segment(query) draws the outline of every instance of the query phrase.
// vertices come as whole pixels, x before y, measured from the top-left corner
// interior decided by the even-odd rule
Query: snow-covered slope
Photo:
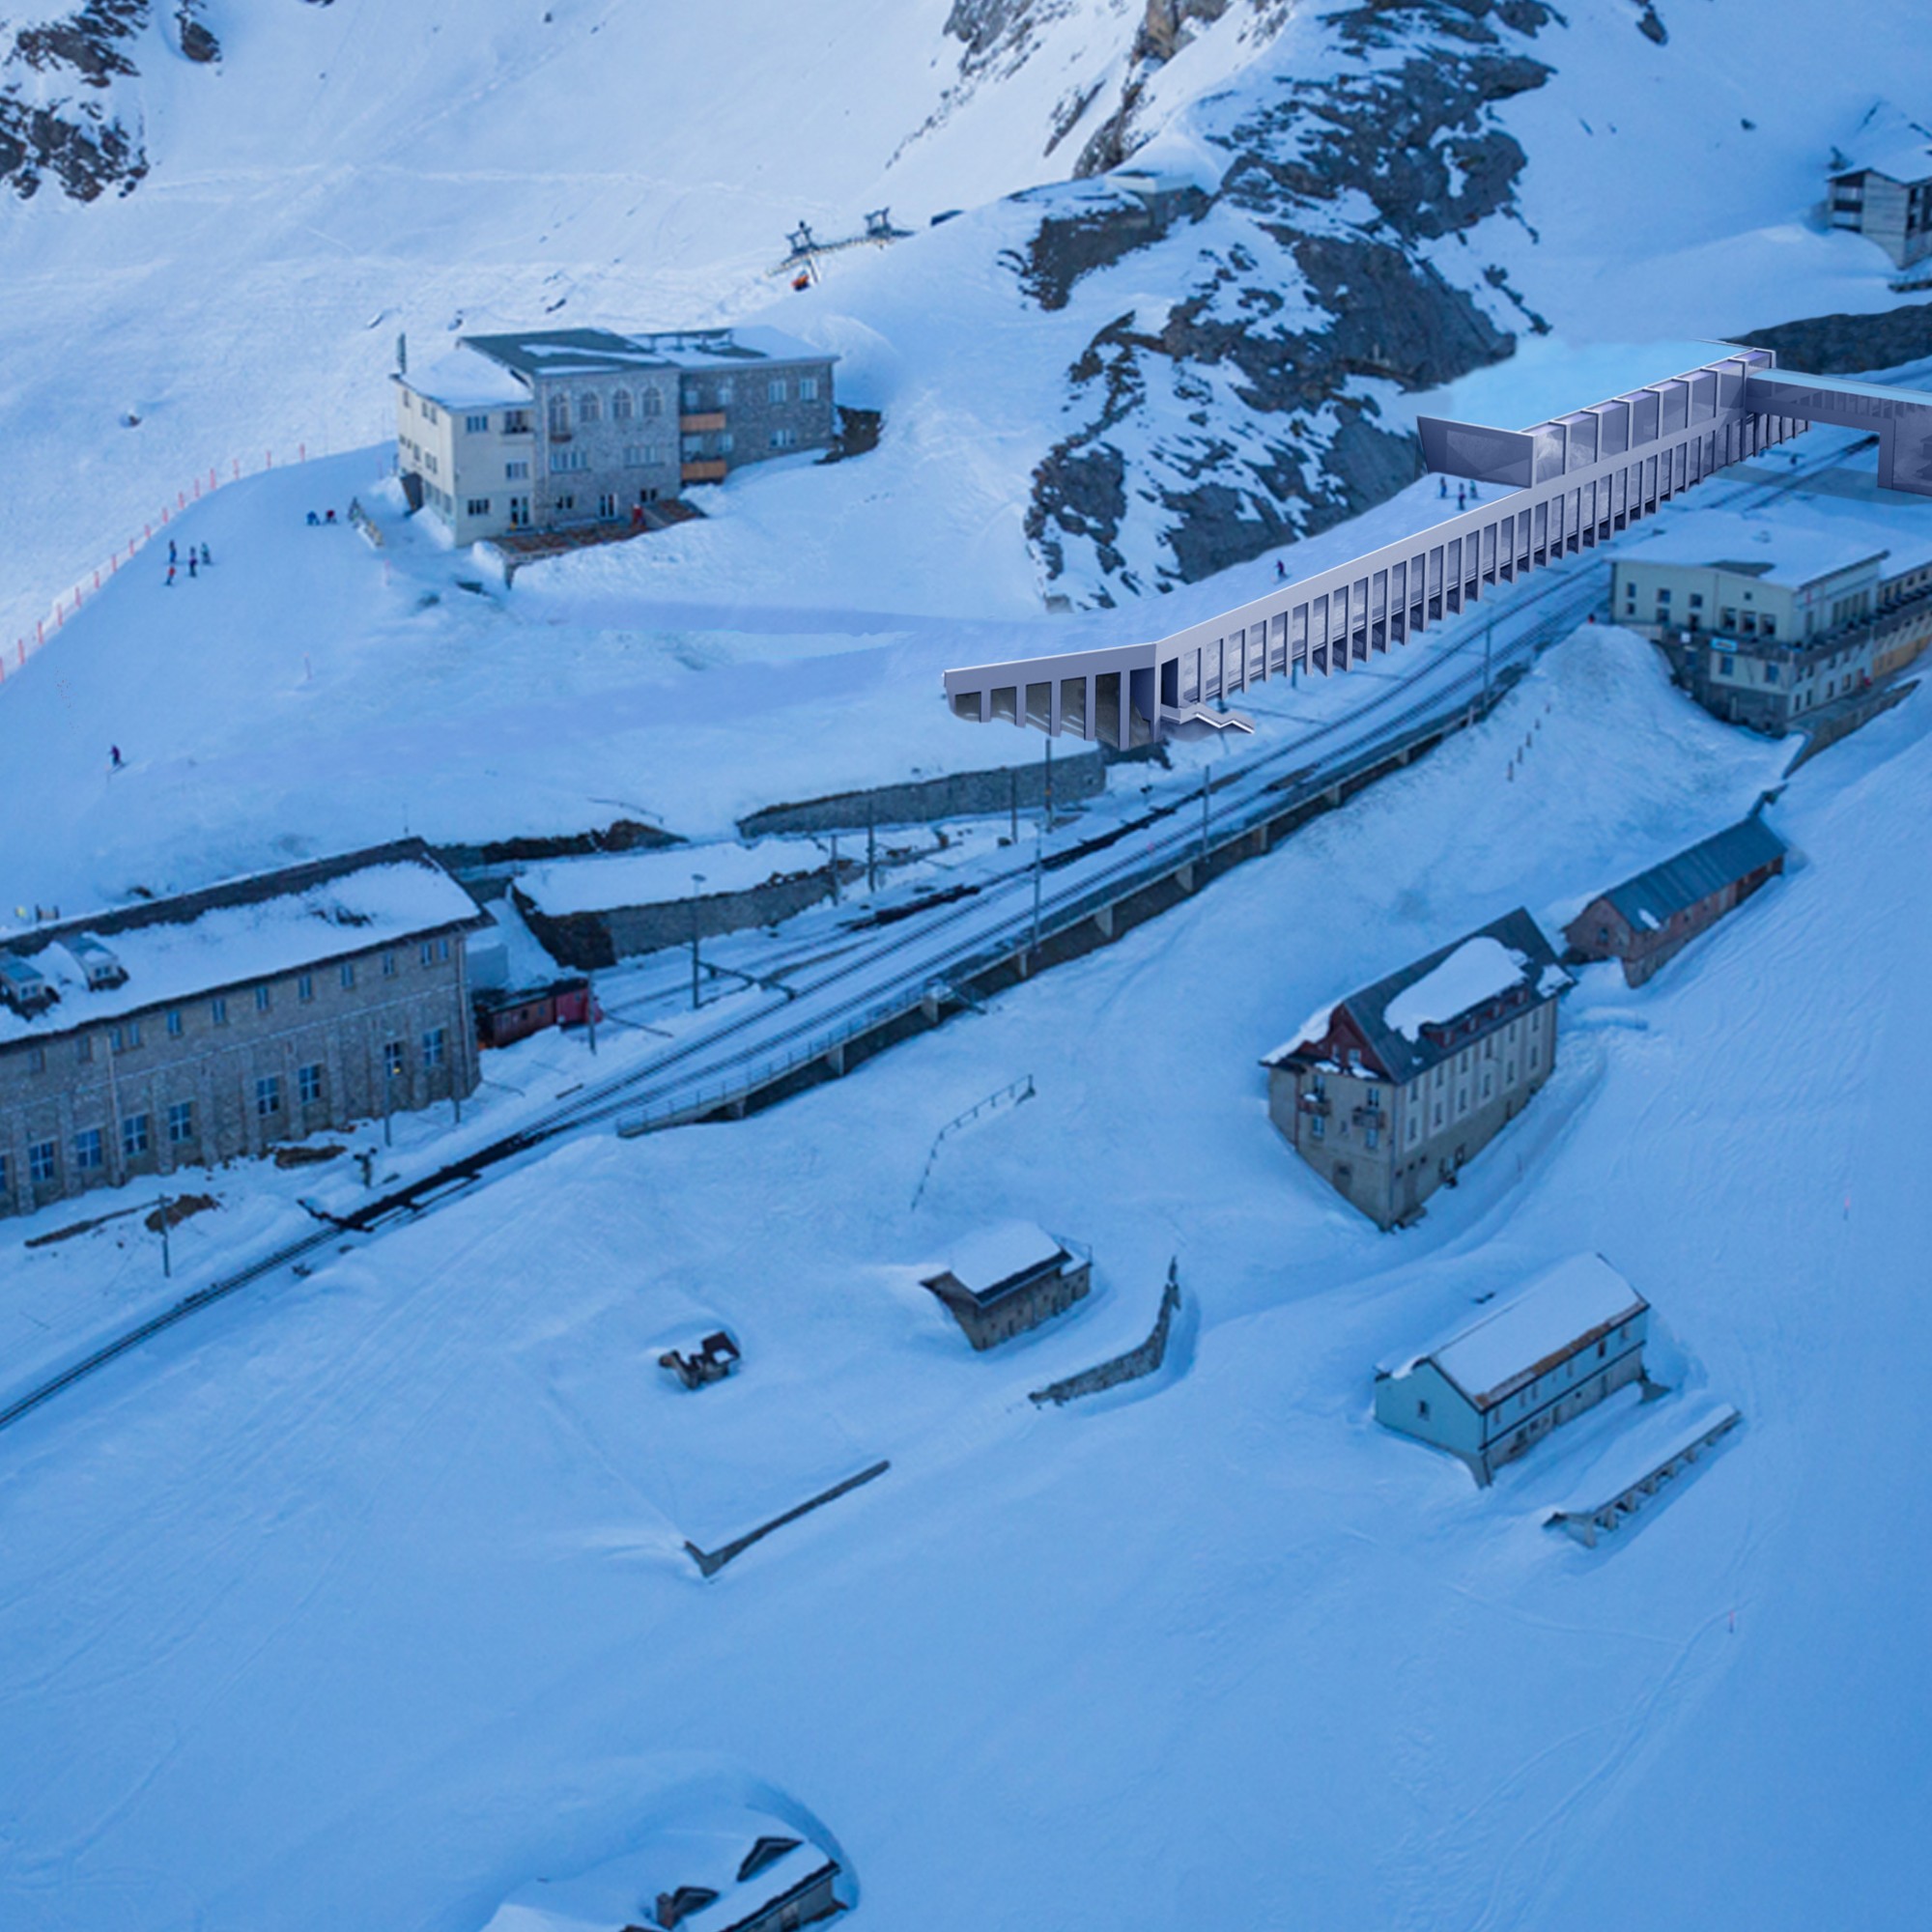
[[[1914,1926],[1923,1893],[1927,1656],[1918,1616],[1928,1520],[1923,1406],[1886,1396],[1925,1343],[1926,1201],[1914,1168],[1932,1129],[1932,1038],[1911,988],[1931,939],[1907,826],[1932,808],[1932,737],[1911,704],[1804,769],[1775,811],[1793,869],[1636,995],[1598,968],[1565,1003],[1558,1077],[1409,1236],[1380,1236],[1296,1164],[1268,1124],[1257,1057],[1309,1008],[1521,900],[1550,924],[1586,894],[1746,809],[1779,755],[1690,709],[1637,640],[1597,626],[1552,656],[1492,721],[1152,924],[800,1101],[732,1126],[579,1145],[261,1299],[239,1298],[7,1434],[0,1519],[0,1894],[10,1931],[476,1929],[518,1886],[620,1856],[686,1779],[775,1785],[836,1831],[860,1887],[857,1927],[1277,1925],[1533,1928]],[[1374,1427],[1371,1368],[1567,1254],[1602,1250],[1656,1306],[1669,1405],[1735,1401],[1747,1426],[1719,1456],[1593,1553],[1540,1526],[1632,1415],[1627,1398],[1572,1426],[1480,1492],[1458,1463]],[[1097,1287],[1078,1314],[978,1357],[911,1276],[996,1207],[1094,1243]],[[1142,1334],[1173,1254],[1192,1310],[1164,1379],[1090,1408],[1039,1413],[1025,1394]],[[702,1582],[687,1557],[885,1455],[891,1472]],[[151,1263],[106,1231],[9,1271],[44,1307]],[[723,1321],[746,1348],[740,1376],[692,1398],[664,1382],[653,1357]],[[1003,1080],[1032,1072],[1038,1097],[950,1141],[919,1209],[907,1208],[930,1133]]]

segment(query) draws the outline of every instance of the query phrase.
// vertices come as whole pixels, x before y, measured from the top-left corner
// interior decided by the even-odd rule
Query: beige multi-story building
[[[1354,1206],[1385,1229],[1414,1220],[1428,1195],[1446,1182],[1515,1117],[1548,1079],[1556,1060],[1556,999],[1572,983],[1534,920],[1521,908],[1318,1012],[1291,1040],[1265,1057],[1270,1119],[1298,1153]]]
[[[0,940],[0,1215],[102,1186],[264,1151],[270,1145],[472,1093],[478,1076],[465,959],[466,935],[485,923],[467,894],[414,838],[26,931]]]
[[[1888,545],[1884,512],[1873,509],[1864,517],[1761,518],[1714,512],[1690,520],[1612,562],[1611,613],[1617,622],[1658,641],[1671,661],[1674,677],[1716,716],[1779,736],[1823,707],[1856,693],[1919,655],[1932,636],[1932,533],[1906,527]]]
[[[832,355],[774,329],[749,327],[630,335],[591,328],[461,337],[451,353],[422,371],[396,374],[398,468],[412,508],[428,509],[459,546],[522,530],[639,521],[652,505],[750,463],[832,446],[836,431]]]
[[[1932,254],[1932,131],[1884,104],[1873,109],[1853,140],[1851,154],[1837,153],[1829,183],[1828,213],[1832,227],[1861,233],[1881,246],[1898,268],[1911,267]]]

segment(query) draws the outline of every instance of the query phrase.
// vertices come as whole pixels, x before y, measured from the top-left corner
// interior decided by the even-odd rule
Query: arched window
[[[631,392],[627,388],[619,387],[613,393],[611,400],[611,411],[614,421],[629,421],[633,414],[633,400]]]
[[[643,414],[652,417],[660,416],[663,412],[664,400],[662,390],[655,388],[651,388],[642,392]]]
[[[596,392],[582,392],[578,399],[579,419],[585,425],[596,423],[601,417],[601,404]]]
[[[570,415],[568,399],[560,394],[552,396],[549,400],[548,412],[550,433],[554,436],[569,435],[570,429]]]

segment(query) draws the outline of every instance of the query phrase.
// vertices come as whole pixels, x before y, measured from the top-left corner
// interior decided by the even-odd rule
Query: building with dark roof
[[[943,1263],[921,1276],[921,1283],[948,1308],[976,1350],[982,1350],[1036,1326],[1086,1296],[1091,1285],[1091,1259],[1073,1253],[1066,1242],[1030,1224],[1013,1222],[983,1229],[954,1242]]]
[[[1556,1000],[1571,982],[1533,918],[1520,908],[1321,1010],[1261,1064],[1269,1071],[1269,1118],[1299,1154],[1354,1206],[1385,1229],[1417,1219],[1428,1194],[1455,1180],[1462,1167],[1507,1124],[1549,1076],[1556,1055]]]
[[[398,469],[412,508],[428,508],[459,546],[522,530],[639,522],[651,504],[676,497],[690,484],[718,481],[742,465],[832,445],[835,437],[832,355],[773,329],[755,327],[631,334],[596,327],[462,336],[452,351],[425,369],[397,374]]]
[[[1640,985],[1699,934],[1783,870],[1787,847],[1756,813],[1595,897],[1564,929],[1571,956],[1579,960],[1620,959],[1628,984]]]
[[[0,1214],[22,1211],[94,1187],[261,1152],[272,1144],[473,1092],[478,1073],[467,985],[466,936],[486,922],[420,839],[408,839],[17,933],[0,941]]]

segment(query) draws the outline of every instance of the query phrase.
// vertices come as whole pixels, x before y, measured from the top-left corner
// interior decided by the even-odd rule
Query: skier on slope
[[[123,755],[118,745],[110,745],[111,769],[118,771],[124,767]]]

